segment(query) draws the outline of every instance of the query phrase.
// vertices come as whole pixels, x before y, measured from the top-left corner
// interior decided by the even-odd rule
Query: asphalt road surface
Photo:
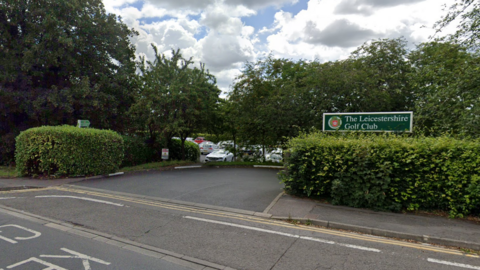
[[[247,210],[260,212],[264,211],[275,198],[282,192],[283,186],[278,178],[279,169],[233,168],[202,168],[198,169],[186,169],[170,171],[148,172],[137,174],[128,174],[123,176],[93,180],[75,183],[76,185],[106,190],[136,194],[212,205]]]
[[[35,269],[63,270],[70,269],[83,269],[87,270],[96,269],[159,269],[188,270],[189,268],[158,258],[142,254],[117,246],[65,232],[3,213],[0,213],[0,269],[20,269],[24,270]]]
[[[477,255],[463,252],[458,250],[379,237],[325,229],[320,227],[304,226],[230,212],[125,196],[107,192],[92,191],[78,187],[52,187],[54,188],[22,191],[0,192],[0,205],[50,218],[65,223],[128,239],[133,242],[156,247],[197,259],[237,269],[280,270],[303,269],[465,269],[480,269],[480,259]],[[103,245],[97,248],[86,246],[76,239],[59,243],[55,232],[48,232],[34,226],[11,219],[1,224],[16,224],[42,233],[46,240],[51,241],[53,246],[42,249],[48,242],[33,244],[35,239],[25,240],[23,244],[31,243],[32,250],[27,250],[23,256],[21,251],[15,251],[21,256],[10,259],[12,253],[2,253],[10,243],[4,241],[0,255],[2,263],[0,267],[5,270],[23,260],[33,257],[57,264],[63,263],[60,257],[56,258],[47,256],[68,256],[73,251],[114,264],[134,260],[136,256],[143,257],[136,253],[128,254],[105,250]],[[119,267],[118,269],[172,269],[147,266],[143,267],[125,268]],[[104,265],[92,262],[92,269],[103,269]],[[0,235],[12,239],[13,234],[8,234],[1,228]],[[26,232],[22,237],[28,237],[35,234]]]

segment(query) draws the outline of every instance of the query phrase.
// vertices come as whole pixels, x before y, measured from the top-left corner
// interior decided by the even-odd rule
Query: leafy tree
[[[413,68],[409,78],[415,90],[415,121],[417,126],[423,129],[429,134],[437,135],[446,132],[457,134],[461,133],[473,136],[478,136],[480,115],[478,106],[480,99],[480,92],[478,88],[480,84],[480,77],[478,73],[480,66],[480,58],[468,51],[466,47],[457,44],[441,42],[431,42],[421,44],[409,56],[410,61]]]
[[[113,14],[107,14],[101,0],[0,0],[0,134],[2,145],[0,162],[4,162],[13,157],[13,138],[21,131],[31,127],[43,125],[76,124],[77,119],[89,119],[94,127],[101,128],[124,129],[127,117],[126,113],[133,100],[131,92],[135,87],[134,80],[135,75],[134,48],[129,38],[137,34],[122,23],[121,19]]]
[[[301,90],[308,63],[301,61],[295,62],[285,59],[273,59],[271,56],[255,63],[247,62],[240,76],[238,76],[229,97],[229,101],[232,105],[232,113],[230,117],[234,117],[234,126],[239,127],[235,129],[246,144],[262,144],[265,152],[265,146],[282,144],[286,137],[295,136],[299,130],[299,125],[310,121],[304,106],[310,100],[302,98]]]
[[[359,92],[350,93],[359,97],[360,105],[356,111],[403,111],[410,108],[412,103],[411,90],[407,76],[410,71],[410,67],[407,58],[406,40],[402,38],[390,39],[375,40],[369,43],[366,43],[353,52],[350,57],[353,61],[353,69],[357,71],[353,81],[358,86],[351,89]]]
[[[179,50],[172,50],[172,57],[170,58],[163,54],[159,54],[157,48],[152,44],[155,54],[155,61],[147,61],[143,57],[139,66],[141,73],[139,90],[136,96],[136,103],[131,107],[131,112],[139,121],[143,130],[148,129],[152,143],[156,143],[158,134],[165,139],[164,148],[168,146],[170,139],[173,135],[179,135],[182,142],[182,156],[184,160],[184,140],[194,132],[209,124],[212,115],[216,109],[220,91],[216,85],[216,80],[202,64],[198,67],[190,67],[194,62],[190,59],[183,58]]]
[[[457,0],[451,5],[450,5],[447,12],[434,26],[437,32],[437,34],[443,30],[449,25],[455,22],[458,23],[456,32],[452,35],[447,36],[446,39],[452,42],[458,43],[470,48],[478,49],[480,45],[480,2],[475,0]]]

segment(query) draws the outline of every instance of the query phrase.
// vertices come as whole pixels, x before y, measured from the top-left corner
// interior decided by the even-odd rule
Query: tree
[[[480,101],[480,77],[478,73],[480,66],[480,58],[467,50],[465,46],[446,42],[427,42],[419,45],[417,49],[408,56],[413,68],[409,78],[415,90],[415,124],[429,134],[437,135],[446,132],[457,134],[461,133],[473,136],[478,136],[480,129],[479,125],[480,117],[478,105]]]
[[[448,41],[460,44],[469,48],[478,49],[480,45],[480,2],[475,0],[457,0],[448,8],[448,12],[438,21],[434,25],[437,34],[449,25],[455,22],[458,22],[457,31],[453,34],[446,37]]]
[[[172,57],[170,58],[163,54],[159,54],[157,48],[152,44],[155,54],[155,61],[147,61],[142,57],[139,67],[141,73],[139,90],[136,96],[136,101],[131,109],[131,113],[136,116],[143,128],[149,131],[152,144],[157,140],[157,134],[166,139],[164,147],[167,147],[168,143],[173,135],[179,135],[182,142],[182,158],[185,159],[184,144],[186,138],[195,131],[201,129],[204,125],[208,125],[212,115],[216,109],[220,92],[217,86],[215,77],[206,70],[204,64],[192,68],[193,61],[182,57],[180,50],[172,50]]]
[[[78,119],[89,119],[94,127],[101,128],[124,129],[126,122],[128,109],[133,100],[131,93],[135,86],[133,78],[135,77],[134,48],[129,38],[137,34],[122,23],[121,19],[113,14],[107,14],[101,0],[0,0],[0,138],[7,146],[0,150],[3,157],[13,158],[12,139],[21,131],[31,127],[43,125],[75,124]]]
[[[310,111],[304,105],[310,101],[302,98],[301,90],[308,63],[301,60],[295,62],[285,59],[275,59],[270,56],[268,58],[260,60],[255,63],[246,62],[241,75],[237,77],[229,98],[232,108],[230,116],[234,118],[234,126],[238,127],[236,130],[245,143],[250,145],[261,144],[265,154],[265,146],[282,144],[286,138],[297,135],[300,127],[311,119],[305,115]]]

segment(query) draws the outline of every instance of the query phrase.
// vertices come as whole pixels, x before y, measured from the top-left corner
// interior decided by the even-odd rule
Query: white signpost
[[[169,158],[169,149],[164,148],[163,150],[162,148],[162,153],[161,158],[164,160],[168,160]]]

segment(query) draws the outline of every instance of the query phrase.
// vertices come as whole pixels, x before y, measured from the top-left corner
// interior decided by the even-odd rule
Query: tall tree
[[[415,118],[416,126],[422,128],[429,134],[435,135],[448,132],[457,134],[461,133],[478,136],[480,118],[478,105],[480,101],[480,77],[478,73],[480,66],[480,58],[467,50],[465,46],[446,42],[427,42],[419,45],[417,49],[408,56],[413,68],[409,78],[415,90]]]
[[[94,127],[120,129],[125,126],[126,112],[133,101],[131,92],[135,87],[133,78],[135,77],[134,48],[129,38],[137,33],[131,30],[115,14],[107,14],[101,0],[0,0],[0,133],[3,143],[10,146],[0,150],[3,157],[12,156],[12,138],[22,130],[31,127],[43,125],[75,124],[77,119],[89,119]]]
[[[149,131],[153,143],[156,139],[157,134],[161,134],[167,145],[172,135],[180,135],[182,142],[182,158],[185,158],[184,151],[184,143],[186,138],[196,131],[200,130],[204,125],[208,125],[212,115],[218,105],[220,91],[216,85],[216,80],[202,64],[197,67],[191,67],[194,61],[182,57],[180,50],[172,50],[172,57],[168,57],[164,54],[160,54],[156,47],[152,44],[155,54],[154,62],[142,59],[139,67],[141,72],[140,87],[136,97],[136,102],[131,109],[131,113],[141,119],[141,125]]]
[[[434,27],[438,33],[445,29],[449,25],[457,22],[457,30],[454,34],[446,36],[446,39],[452,42],[458,43],[469,48],[478,49],[480,45],[480,2],[477,0],[456,0],[447,10],[447,12],[440,20],[435,23]]]

